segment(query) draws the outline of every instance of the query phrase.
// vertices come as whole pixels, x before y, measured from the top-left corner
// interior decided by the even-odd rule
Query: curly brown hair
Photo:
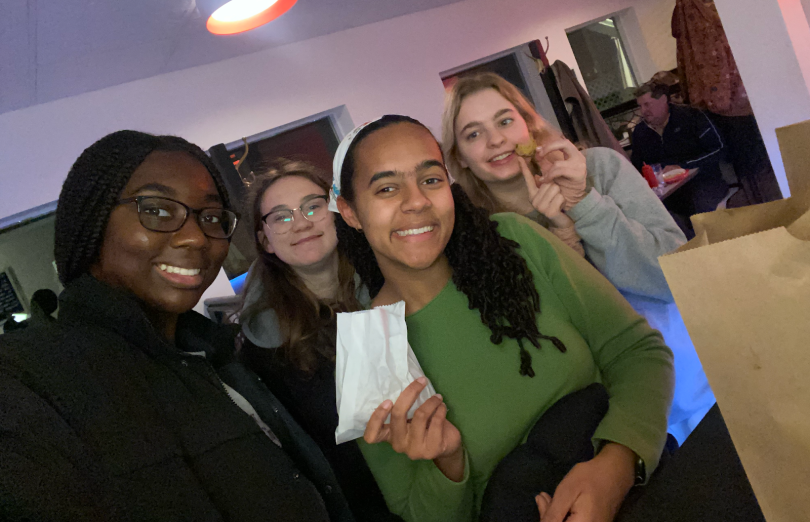
[[[500,344],[505,336],[516,339],[520,347],[520,375],[535,376],[531,365],[532,357],[522,344],[525,339],[539,349],[541,340],[550,341],[561,353],[566,351],[564,344],[555,337],[543,335],[537,327],[537,316],[540,312],[540,297],[534,284],[533,275],[522,256],[518,252],[519,244],[500,235],[497,229],[498,223],[489,219],[487,210],[475,206],[459,184],[451,187],[455,206],[455,226],[444,252],[452,269],[452,280],[456,287],[467,296],[470,309],[478,309],[482,321],[491,331],[491,343]],[[338,247],[350,260],[373,296],[377,295],[385,281],[371,246],[363,233],[351,227],[340,216],[336,222],[339,242]],[[348,150],[341,174],[341,196],[353,205],[355,194],[352,180],[355,168],[353,154],[357,146],[363,139],[379,129],[396,124],[415,124],[430,131],[418,121],[405,116],[389,115],[369,125],[359,133]]]

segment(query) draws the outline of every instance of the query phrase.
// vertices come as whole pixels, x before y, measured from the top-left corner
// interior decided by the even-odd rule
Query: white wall
[[[805,12],[805,8],[800,0],[777,0],[786,24],[788,35],[790,39],[803,76],[806,87],[810,85],[810,26]]]
[[[180,135],[204,147],[250,135],[345,103],[355,123],[396,111],[418,118],[438,132],[444,91],[437,73],[534,39],[550,37],[550,59],[561,59],[575,68],[575,62],[564,29],[635,5],[641,19],[647,20],[663,0],[579,0],[570,3],[553,0],[470,0],[357,28],[221,62],[164,75],[0,115],[0,218],[57,198],[61,183],[74,160],[85,147],[109,132],[125,128]]]
[[[676,40],[672,37],[671,24],[672,15],[675,7],[676,0],[662,0],[655,2],[650,2],[635,8],[644,37],[648,51],[655,65],[656,72],[677,68],[677,59]],[[648,77],[639,79],[643,81],[648,81],[652,75]]]
[[[85,147],[109,132],[126,128],[182,136],[205,148],[253,134],[345,104],[355,124],[388,113],[402,113],[418,118],[439,134],[444,90],[438,73],[532,40],[550,37],[550,60],[561,59],[576,69],[576,64],[564,30],[633,6],[646,36],[661,37],[655,27],[669,24],[670,13],[659,5],[673,0],[578,0],[574,3],[551,0],[470,0],[221,62],[159,76],[0,115],[0,218],[56,199],[71,164]],[[233,294],[223,272],[202,298]],[[646,69],[655,68],[648,55]]]
[[[643,17],[649,16],[648,12],[640,8],[632,8],[625,10],[618,14],[616,18],[628,56],[632,66],[638,83],[643,83],[660,70],[652,57],[649,47],[649,42],[645,37],[645,33],[642,23],[649,23],[648,19],[642,22]]]
[[[786,22],[777,0],[714,0],[722,21],[755,114],[783,195],[788,196],[789,190],[775,132],[776,128],[810,119],[810,93],[788,32]]]

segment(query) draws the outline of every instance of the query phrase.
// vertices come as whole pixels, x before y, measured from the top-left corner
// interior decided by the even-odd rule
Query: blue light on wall
[[[240,294],[244,286],[245,281],[247,276],[247,272],[243,274],[232,279],[230,279],[230,283],[233,289],[236,294]]]

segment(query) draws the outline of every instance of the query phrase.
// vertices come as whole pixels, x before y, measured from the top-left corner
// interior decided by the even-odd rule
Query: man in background
[[[40,289],[33,293],[30,301],[31,317],[28,321],[31,326],[38,325],[44,325],[53,323],[57,320],[52,316],[58,310],[58,298],[55,292],[49,289]]]
[[[40,289],[33,293],[30,302],[30,309],[31,313],[28,319],[18,322],[15,318],[13,314],[3,311],[0,314],[0,322],[3,326],[3,333],[8,333],[12,331],[25,329],[30,326],[43,326],[57,321],[52,314],[58,310],[58,298],[55,292],[49,289]]]
[[[686,217],[699,213],[713,211],[726,195],[728,187],[722,176],[719,165],[723,152],[723,142],[712,122],[703,112],[690,107],[670,104],[668,86],[652,82],[641,86],[636,92],[636,98],[641,109],[643,121],[634,128],[632,139],[632,162],[640,171],[644,164],[661,164],[665,173],[677,169],[699,169],[698,174],[664,201],[670,212]]]

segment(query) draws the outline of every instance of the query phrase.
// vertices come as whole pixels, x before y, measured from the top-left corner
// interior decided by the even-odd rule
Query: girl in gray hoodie
[[[516,87],[494,73],[485,73],[461,78],[447,98],[443,120],[442,140],[447,167],[475,203],[493,212],[513,211],[534,219],[591,262],[655,328],[659,329],[675,355],[676,377],[675,397],[670,414],[669,431],[682,443],[715,402],[714,397],[657,259],[686,243],[686,239],[659,199],[649,188],[641,175],[626,158],[611,149],[597,147],[580,151],[542,119]]]

